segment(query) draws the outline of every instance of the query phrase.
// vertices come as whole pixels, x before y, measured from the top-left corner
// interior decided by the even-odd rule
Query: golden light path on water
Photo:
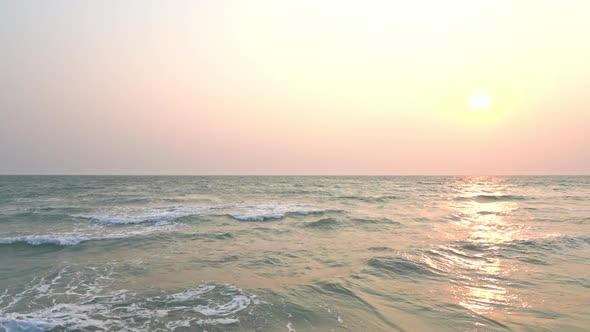
[[[511,224],[507,218],[511,212],[518,208],[518,203],[506,201],[486,201],[485,197],[497,197],[502,195],[501,186],[495,178],[471,178],[465,183],[460,194],[463,197],[473,197],[477,199],[461,201],[455,207],[463,218],[456,222],[457,226],[465,232],[465,241],[474,248],[487,248],[486,252],[470,253],[458,252],[456,257],[466,257],[453,260],[457,268],[468,272],[460,282],[456,282],[453,292],[458,304],[479,314],[493,315],[502,313],[494,312],[501,310],[508,313],[513,306],[527,307],[528,305],[520,300],[516,295],[511,293],[506,287],[507,279],[513,271],[509,265],[496,255],[501,243],[518,240],[521,233],[519,228]]]

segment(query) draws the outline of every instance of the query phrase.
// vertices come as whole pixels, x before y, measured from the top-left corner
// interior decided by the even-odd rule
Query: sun
[[[477,93],[479,94],[477,94],[472,95],[469,99],[469,105],[472,110],[477,111],[484,111],[488,109],[491,105],[492,104],[492,100],[490,96],[486,94]]]

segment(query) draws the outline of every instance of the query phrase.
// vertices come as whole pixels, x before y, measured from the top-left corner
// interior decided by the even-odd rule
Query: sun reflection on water
[[[509,311],[514,302],[518,301],[517,297],[506,288],[511,269],[497,254],[500,244],[518,239],[520,230],[508,222],[507,218],[511,212],[518,208],[518,203],[508,200],[502,201],[497,198],[507,197],[500,180],[493,178],[468,178],[458,187],[458,196],[465,199],[453,201],[452,206],[461,217],[455,224],[462,235],[465,251],[460,252],[462,259],[453,259],[453,267],[465,274],[455,283],[453,291],[455,297],[459,304],[479,314],[489,314],[497,310]]]

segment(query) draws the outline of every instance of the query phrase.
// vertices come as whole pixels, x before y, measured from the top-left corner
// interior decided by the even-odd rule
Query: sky
[[[285,175],[590,174],[590,1],[497,0],[335,1],[281,0],[217,1],[78,0],[61,1],[1,0],[0,5],[0,174],[237,174]],[[482,97],[491,103],[479,111],[469,102]]]

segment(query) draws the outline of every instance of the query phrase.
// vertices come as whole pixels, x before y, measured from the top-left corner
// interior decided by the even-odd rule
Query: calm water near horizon
[[[245,177],[69,176],[0,176],[0,331],[452,331],[590,331],[590,176],[456,177]]]

